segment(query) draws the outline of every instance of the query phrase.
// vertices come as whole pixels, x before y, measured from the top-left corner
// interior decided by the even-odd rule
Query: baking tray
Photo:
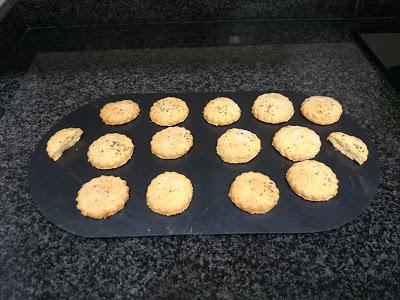
[[[304,233],[326,231],[350,222],[362,213],[374,196],[379,180],[379,169],[377,156],[373,145],[364,130],[345,112],[338,123],[328,126],[315,125],[301,116],[299,109],[301,102],[308,96],[298,92],[278,91],[291,99],[295,107],[295,113],[289,122],[277,125],[267,124],[256,120],[251,113],[251,107],[255,97],[268,91],[239,92],[176,93],[132,94],[106,96],[84,106],[68,115],[51,129],[38,144],[31,158],[30,187],[33,201],[40,211],[51,223],[68,232],[85,237],[114,237],[206,234],[294,233]],[[293,162],[281,156],[271,145],[272,137],[277,130],[286,125],[308,126],[319,134],[322,142],[321,152],[314,158],[330,166],[340,181],[338,195],[328,202],[308,202],[293,193],[286,182],[285,173]],[[194,138],[194,147],[184,156],[175,160],[161,160],[150,152],[150,140],[155,133],[163,128],[152,123],[149,118],[149,110],[153,102],[168,95],[185,99],[190,110],[189,117],[180,125],[190,130]],[[124,209],[106,220],[95,220],[82,216],[77,209],[75,199],[78,191],[85,182],[100,175],[110,175],[119,176],[128,182],[130,189],[130,197]],[[185,212],[179,215],[168,217],[155,214],[147,207],[145,197],[147,187],[153,178],[164,171],[176,171],[185,175],[192,180],[194,192],[191,204]],[[265,174],[275,181],[280,191],[279,203],[266,215],[252,215],[238,209],[228,198],[229,187],[236,176],[245,171],[257,171]],[[112,170],[97,170],[87,160],[87,151],[90,144],[100,136],[112,132],[124,133],[132,139],[136,147],[132,158],[125,166]],[[235,165],[224,163],[215,152],[216,140],[226,130],[234,127],[246,129],[256,133],[262,142],[262,149],[256,158],[248,163]],[[206,103],[217,96],[225,96],[234,99],[242,109],[242,115],[239,121],[229,126],[216,127],[208,124],[202,117],[202,110]],[[331,131],[341,131],[362,138],[369,147],[369,160],[361,166],[342,155],[325,139]],[[141,112],[138,118],[126,125],[116,126],[105,125],[99,118],[99,111],[105,103],[123,99],[132,99],[140,105]],[[49,159],[45,150],[47,141],[56,131],[68,127],[81,127],[84,133],[80,141],[56,162]]]

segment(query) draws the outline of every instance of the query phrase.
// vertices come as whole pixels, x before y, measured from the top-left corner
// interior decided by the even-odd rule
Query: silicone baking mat
[[[31,158],[30,185],[32,199],[40,211],[50,222],[68,232],[85,237],[114,237],[204,234],[296,233],[316,232],[329,230],[349,222],[361,214],[374,196],[379,180],[379,168],[376,154],[373,146],[364,130],[345,112],[338,123],[328,126],[315,125],[301,116],[299,109],[301,102],[308,96],[298,92],[278,91],[291,99],[295,107],[295,114],[288,122],[276,125],[268,124],[256,120],[251,113],[251,106],[257,96],[268,91],[243,92],[168,93],[112,95],[106,96],[71,113],[51,129],[38,144]],[[321,152],[314,158],[330,166],[336,174],[340,182],[337,196],[326,202],[310,202],[302,199],[292,192],[285,179],[285,173],[293,162],[281,156],[271,145],[272,137],[277,130],[288,125],[299,125],[309,127],[318,133],[322,142]],[[190,110],[189,116],[180,126],[189,129],[194,137],[194,146],[187,154],[177,160],[161,160],[150,152],[150,140],[155,133],[163,128],[152,123],[149,118],[149,110],[153,102],[166,96],[174,96],[185,100]],[[126,180],[130,188],[130,198],[123,209],[113,216],[103,220],[95,220],[82,216],[76,208],[76,195],[82,184],[99,175],[115,175]],[[192,181],[194,193],[191,205],[184,213],[170,217],[162,216],[152,212],[147,206],[145,196],[147,187],[153,178],[164,171],[174,171],[184,174]],[[229,187],[236,176],[247,171],[256,171],[264,173],[274,180],[280,191],[279,203],[265,215],[252,215],[238,209],[228,198]],[[132,159],[125,165],[113,170],[97,170],[87,160],[87,151],[90,144],[99,137],[112,132],[124,133],[134,141],[135,149]],[[229,128],[243,128],[256,133],[262,142],[262,149],[256,158],[248,163],[235,165],[224,163],[215,152],[216,139]],[[232,125],[216,127],[209,124],[202,118],[202,110],[208,101],[219,96],[231,97],[242,109],[241,119]],[[361,166],[342,155],[325,139],[331,131],[341,131],[359,137],[365,141],[370,150],[368,162]],[[99,111],[105,103],[123,99],[132,99],[140,105],[141,112],[138,118],[126,125],[116,126],[105,125],[99,118]],[[48,157],[45,149],[47,141],[56,131],[68,127],[81,127],[84,133],[79,142],[55,162]]]

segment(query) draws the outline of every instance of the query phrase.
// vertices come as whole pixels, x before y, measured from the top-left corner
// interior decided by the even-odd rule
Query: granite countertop
[[[348,32],[336,27],[314,34],[294,27],[287,31],[284,40],[263,40],[246,45],[240,44],[242,31],[236,29],[230,45],[192,44],[185,48],[174,48],[157,35],[158,49],[131,49],[122,46],[115,50],[92,46],[86,52],[72,46],[81,32],[77,29],[64,40],[64,49],[48,46],[58,33],[47,31],[34,32],[26,38],[25,45],[41,45],[37,55],[26,49],[20,51],[21,65],[32,65],[25,71],[10,69],[2,75],[2,94],[4,113],[0,120],[0,280],[0,298],[140,298],[204,298],[214,296],[221,299],[244,298],[382,298],[393,299],[400,294],[400,268],[399,257],[400,223],[399,183],[400,173],[400,95],[360,51]],[[309,234],[225,235],[181,236],[142,238],[87,239],[69,234],[50,224],[33,205],[28,188],[29,159],[35,145],[56,122],[75,109],[103,95],[123,93],[157,92],[232,91],[236,90],[291,90],[336,97],[370,135],[377,149],[381,164],[382,176],[375,199],[361,216],[349,224],[328,232]],[[226,36],[213,34],[214,42]],[[126,46],[129,42],[118,41]]]

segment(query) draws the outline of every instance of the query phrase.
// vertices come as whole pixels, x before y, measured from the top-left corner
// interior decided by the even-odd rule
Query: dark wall
[[[16,43],[23,34],[26,29],[24,22],[23,17],[18,7],[13,7],[7,14],[5,18],[0,21],[0,66],[13,50]]]
[[[5,60],[26,28],[92,25],[151,23],[199,22],[216,21],[291,19],[320,19],[343,18],[350,19],[371,17],[375,18],[400,17],[400,0],[263,0],[166,0],[162,1],[158,0],[19,0],[17,4],[10,10],[5,18],[0,21],[0,63]],[[8,7],[13,4],[14,0],[6,0]]]
[[[77,25],[120,24],[127,24],[157,22],[181,22],[235,20],[273,19],[332,18],[377,17],[387,17],[400,16],[400,0],[258,0],[124,0],[20,0],[19,2],[28,27],[66,26]]]

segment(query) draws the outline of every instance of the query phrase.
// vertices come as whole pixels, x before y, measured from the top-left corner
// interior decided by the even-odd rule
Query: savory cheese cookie
[[[105,124],[112,125],[121,125],[129,122],[135,119],[139,115],[140,111],[139,105],[135,102],[131,100],[120,100],[122,101],[111,102],[104,105],[100,112],[100,117]]]
[[[242,129],[234,128],[228,130],[219,137],[217,141],[216,151],[223,161],[229,163],[235,164],[240,163],[244,163],[248,162],[258,155],[261,149],[261,142],[257,135],[249,131]]]
[[[203,116],[206,121],[211,124],[217,126],[229,125],[235,122],[240,118],[241,114],[241,109],[232,99],[224,97],[218,97],[208,102],[203,111]]]
[[[238,208],[251,214],[263,214],[269,211],[277,204],[279,197],[279,191],[274,182],[267,176],[261,173],[255,172],[245,172],[236,177],[231,186],[229,192],[229,196],[231,200]]]
[[[152,137],[151,143],[151,150],[153,154],[162,159],[175,159],[180,157],[187,153],[193,145],[193,137],[190,131],[182,127],[178,127],[169,127],[158,132]]]
[[[50,158],[56,161],[61,157],[64,151],[72,147],[79,141],[81,136],[84,132],[79,128],[66,128],[58,131],[48,140],[46,150]]]
[[[187,117],[189,113],[189,109],[185,102],[178,98],[172,97],[168,97],[159,100],[154,103],[153,104],[150,110],[150,117],[151,121],[158,125],[163,126],[173,126],[184,121]]]
[[[334,99],[329,97],[319,96],[313,96],[304,100],[301,105],[301,112],[304,117],[310,121],[316,124],[323,125],[329,125],[334,123],[338,121],[343,111],[341,105],[338,101]]]
[[[123,134],[113,133],[109,133],[99,138],[93,142],[90,146],[87,154],[88,160],[95,168],[100,169],[111,169],[119,167],[125,164],[131,157],[133,153],[134,149],[134,145],[131,139]]]
[[[193,188],[190,180],[183,175],[175,172],[164,172],[153,179],[147,189],[146,198],[148,207],[154,212],[163,215],[169,216],[181,213],[187,209],[193,197]]]
[[[286,97],[278,93],[266,93],[268,94],[263,94],[257,97],[253,104],[252,109],[252,113],[254,117],[263,122],[274,124],[286,122],[293,116],[294,112],[294,107],[291,101]]]
[[[298,195],[306,200],[313,201],[327,201],[336,195],[338,191],[338,184],[339,182],[334,172],[329,167],[322,163],[314,160],[308,160],[300,162],[294,163],[288,170],[286,174],[286,178],[292,190]]]
[[[77,207],[81,214],[85,216],[97,219],[101,219],[109,217],[122,209],[129,198],[129,188],[125,180],[123,180],[119,177],[109,176],[100,176],[91,180],[83,185],[79,191],[76,199],[77,203]]]
[[[361,165],[368,159],[368,149],[366,144],[360,139],[354,136],[349,135],[341,132],[332,132],[326,139],[331,142],[335,148],[341,152],[342,154],[355,161]]]
[[[272,144],[277,151],[283,156],[291,160],[296,161],[300,161],[313,158],[319,153],[321,145],[320,137],[312,130],[308,128],[300,126],[287,126],[282,128],[276,132],[273,138]]]

